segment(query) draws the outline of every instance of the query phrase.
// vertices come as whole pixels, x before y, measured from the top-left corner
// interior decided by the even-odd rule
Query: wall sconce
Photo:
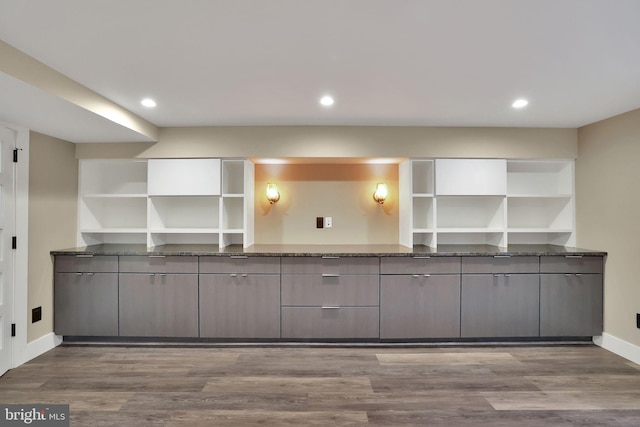
[[[373,198],[377,203],[382,204],[383,204],[388,195],[388,189],[386,184],[384,183],[377,183],[375,192],[373,194]]]
[[[280,195],[278,191],[277,185],[273,183],[268,183],[266,189],[266,197],[268,200],[270,204],[274,204],[276,202],[280,199]]]

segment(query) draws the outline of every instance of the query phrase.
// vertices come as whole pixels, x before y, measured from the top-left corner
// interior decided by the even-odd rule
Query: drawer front
[[[200,273],[251,273],[276,274],[280,274],[280,257],[270,257],[250,256],[201,256],[199,260],[200,266]]]
[[[321,257],[282,257],[282,274],[338,274],[347,275],[351,274],[358,275],[375,275],[379,274],[379,257],[340,257],[325,256]]]
[[[592,273],[599,274],[603,273],[603,257],[599,256],[577,256],[566,255],[562,256],[541,256],[540,269],[542,273]]]
[[[55,258],[55,272],[92,272],[96,273],[109,272],[118,272],[118,256],[103,256],[81,255],[57,255]]]
[[[292,339],[379,339],[379,311],[377,307],[350,307],[334,309],[324,309],[317,307],[282,307],[282,337]]]
[[[375,275],[350,276],[328,275],[282,275],[282,305],[305,306],[379,306],[379,276]]]
[[[535,256],[501,256],[497,255],[492,257],[483,256],[475,257],[462,257],[462,273],[539,273],[539,257]]]
[[[461,270],[460,263],[460,257],[427,257],[415,256],[413,257],[384,257],[380,258],[380,268],[381,274],[409,274],[413,273],[428,274],[459,274]]]
[[[119,271],[126,273],[198,273],[198,261],[196,256],[157,256],[151,255],[149,256],[121,256],[119,262]]]

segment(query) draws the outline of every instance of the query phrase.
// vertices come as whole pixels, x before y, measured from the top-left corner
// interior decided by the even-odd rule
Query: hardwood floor
[[[61,346],[4,375],[0,380],[0,403],[70,403],[71,426],[357,426],[491,426],[495,427],[564,426],[640,426],[640,367],[594,345],[559,346],[380,347],[329,347],[307,346],[259,347],[199,347]]]

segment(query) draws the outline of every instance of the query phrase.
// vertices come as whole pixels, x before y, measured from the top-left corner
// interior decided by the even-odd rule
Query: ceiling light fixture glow
[[[334,103],[335,102],[333,97],[328,95],[324,95],[320,100],[320,104],[325,107],[329,107],[333,105]]]
[[[156,103],[153,99],[149,98],[146,98],[141,101],[141,104],[146,107],[151,108],[156,107],[157,104]]]
[[[513,102],[512,107],[515,108],[522,108],[528,105],[528,101],[525,99],[517,99],[517,100]]]

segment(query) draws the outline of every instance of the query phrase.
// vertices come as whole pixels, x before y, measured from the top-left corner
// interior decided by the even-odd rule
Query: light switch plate
[[[327,228],[332,228],[332,217],[324,217],[324,227]]]

